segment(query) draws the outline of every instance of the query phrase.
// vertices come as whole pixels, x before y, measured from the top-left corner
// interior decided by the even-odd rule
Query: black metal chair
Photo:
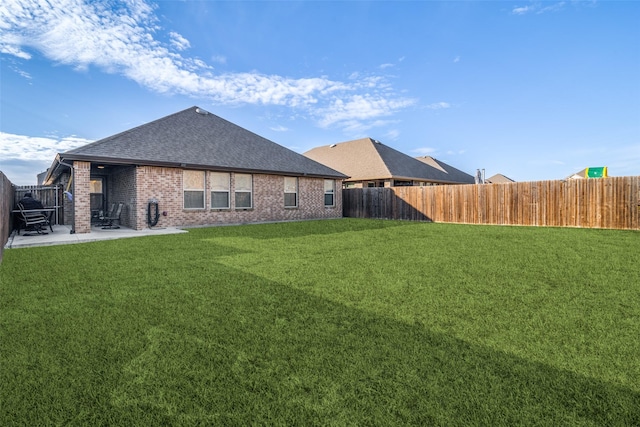
[[[115,204],[111,208],[110,212],[105,215],[100,217],[100,221],[99,225],[104,229],[120,229],[120,219],[124,203],[117,203],[117,208]],[[118,225],[114,225],[114,221],[118,221]]]
[[[53,231],[52,226],[50,222],[49,217],[41,212],[30,212],[25,209],[22,203],[18,203],[17,205],[20,212],[20,221],[24,226],[25,232],[29,231],[29,229],[38,233],[39,234],[46,234],[46,226],[48,225],[52,233]],[[18,225],[18,236],[20,233],[20,225]]]

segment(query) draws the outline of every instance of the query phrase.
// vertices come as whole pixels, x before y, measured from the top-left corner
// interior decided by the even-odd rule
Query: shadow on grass
[[[188,229],[191,234],[204,237],[249,237],[255,239],[293,238],[314,235],[322,235],[373,230],[416,224],[408,221],[369,220],[341,218],[337,219],[316,220],[258,224],[249,224],[238,226],[208,227]]]
[[[473,344],[445,335],[350,308],[213,262],[202,272],[171,266],[146,281],[126,282],[127,275],[114,268],[110,279],[89,291],[82,281],[66,281],[51,292],[46,303],[14,299],[1,316],[3,326],[0,425],[46,424],[97,425],[450,425],[640,425],[640,393]],[[21,318],[20,310],[31,313]]]

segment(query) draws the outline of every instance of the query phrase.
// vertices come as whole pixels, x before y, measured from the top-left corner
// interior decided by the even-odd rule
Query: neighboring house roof
[[[457,182],[464,183],[475,183],[475,178],[471,175],[430,156],[421,156],[416,159],[431,166],[442,171],[447,174],[450,180]]]
[[[496,174],[486,179],[485,180],[486,183],[511,183],[516,182],[510,178],[509,178],[504,175],[500,174]]]
[[[363,138],[314,148],[302,154],[343,173],[351,177],[345,181],[361,181],[385,179],[414,180],[447,183],[473,183],[475,179],[470,175],[462,181],[453,179],[443,168],[434,166],[418,160],[370,138]]]
[[[569,176],[565,179],[586,179],[586,176],[587,168],[584,169]]]
[[[202,109],[195,106],[187,109],[58,155],[60,161],[71,161],[78,160],[116,164],[131,164],[219,170],[242,171],[257,173],[335,178],[345,179],[346,176],[326,166],[249,131]]]

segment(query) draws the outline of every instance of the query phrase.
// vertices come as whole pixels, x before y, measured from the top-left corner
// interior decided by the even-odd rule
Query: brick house
[[[463,184],[473,184],[475,181],[473,176],[444,163],[429,156],[414,158],[398,151],[376,140],[369,138],[362,138],[356,140],[348,141],[314,148],[304,153],[305,156],[343,173],[350,177],[342,182],[345,188],[382,187],[440,185]]]
[[[87,233],[100,210],[107,210],[109,205],[122,203],[121,225],[138,230],[152,226],[173,227],[332,218],[342,217],[341,181],[347,176],[253,133],[195,106],[140,126],[57,155],[45,178],[47,184],[62,184],[66,190],[64,222],[72,225],[72,232]]]

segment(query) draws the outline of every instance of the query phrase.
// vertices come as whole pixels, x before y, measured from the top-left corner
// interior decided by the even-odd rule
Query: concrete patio
[[[10,236],[5,246],[5,249],[68,244],[81,243],[105,240],[168,234],[186,233],[187,231],[182,229],[170,227],[166,228],[162,227],[142,230],[138,231],[124,227],[117,229],[103,229],[100,227],[92,227],[91,233],[71,234],[71,227],[64,225],[53,225],[53,233],[47,227],[48,234],[38,234],[34,232],[25,232],[23,229],[20,235],[14,230]]]

